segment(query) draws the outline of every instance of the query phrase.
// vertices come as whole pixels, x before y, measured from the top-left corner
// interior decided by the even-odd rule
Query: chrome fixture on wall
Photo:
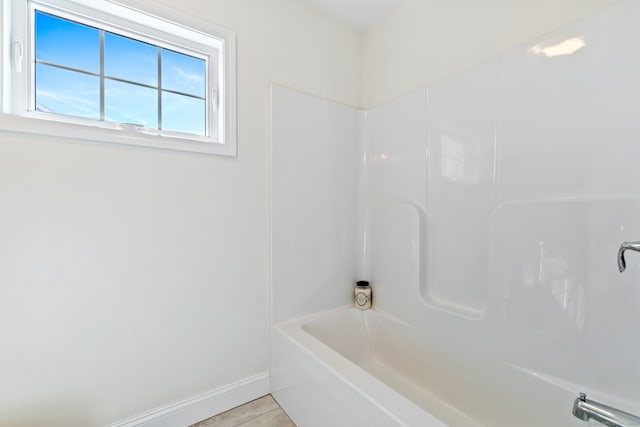
[[[640,417],[633,415],[586,398],[586,394],[580,393],[578,398],[574,402],[573,411],[573,415],[586,422],[593,420],[608,426],[617,427],[628,427],[640,425]]]
[[[626,262],[624,256],[624,251],[629,250],[640,252],[640,241],[635,242],[624,242],[620,247],[618,253],[618,268],[620,272],[624,272],[626,268]]]

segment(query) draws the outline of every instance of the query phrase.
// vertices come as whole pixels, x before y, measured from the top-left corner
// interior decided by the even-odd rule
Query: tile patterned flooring
[[[210,418],[193,425],[190,427],[293,427],[297,427],[269,394],[263,397]]]

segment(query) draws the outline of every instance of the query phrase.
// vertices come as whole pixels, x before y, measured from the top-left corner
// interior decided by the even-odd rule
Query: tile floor
[[[190,427],[297,427],[269,394],[263,397],[230,410],[196,424]]]

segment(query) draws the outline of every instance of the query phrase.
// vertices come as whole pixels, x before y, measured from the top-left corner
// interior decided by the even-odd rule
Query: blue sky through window
[[[123,123],[131,123],[145,126],[151,128],[158,128],[158,112],[157,89],[153,89],[128,83],[110,80],[105,80],[105,120]]]
[[[105,75],[158,87],[158,48],[155,46],[111,33],[105,32],[104,49]]]
[[[36,109],[40,111],[92,119],[136,124],[148,127],[204,135],[206,131],[206,64],[205,60],[105,31],[103,39],[104,45],[103,69],[101,69],[101,30],[41,12],[35,11],[35,42],[36,50],[35,87]],[[101,80],[104,91],[101,95]]]
[[[164,92],[162,96],[163,107],[162,116],[163,128],[174,131],[201,134],[205,134],[205,116],[206,112],[205,101],[200,99],[179,95],[169,92]]]
[[[201,97],[205,97],[205,82],[204,78],[206,65],[204,60],[192,57],[169,50],[162,49],[162,84],[163,88],[181,92]]]
[[[39,111],[51,112],[61,114],[96,120],[100,120],[100,86],[99,77],[75,72],[42,64],[36,64],[36,106]]]
[[[88,71],[99,74],[100,68],[100,41],[99,30],[94,28],[78,24],[46,14],[37,12],[35,16],[35,33],[36,58],[41,60]]]

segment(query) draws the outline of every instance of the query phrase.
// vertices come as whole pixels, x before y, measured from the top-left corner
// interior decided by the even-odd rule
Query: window
[[[235,155],[235,80],[234,35],[224,29],[206,33],[109,1],[51,0],[0,0],[3,4],[2,65],[2,114],[0,118],[0,129],[17,130],[21,127],[47,134],[216,154]],[[164,15],[176,14],[165,9]],[[194,19],[182,17],[188,23]]]

